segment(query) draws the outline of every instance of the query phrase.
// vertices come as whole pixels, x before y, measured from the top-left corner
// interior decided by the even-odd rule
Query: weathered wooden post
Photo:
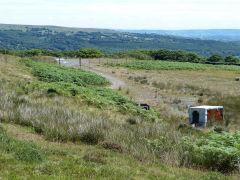
[[[60,56],[59,58],[59,65],[61,65]]]

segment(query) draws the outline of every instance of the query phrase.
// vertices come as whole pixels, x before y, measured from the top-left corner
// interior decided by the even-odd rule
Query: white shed
[[[195,125],[197,127],[206,127],[208,122],[213,121],[211,120],[219,121],[223,121],[223,106],[195,106],[197,107],[193,107],[189,108],[189,122],[191,125]]]

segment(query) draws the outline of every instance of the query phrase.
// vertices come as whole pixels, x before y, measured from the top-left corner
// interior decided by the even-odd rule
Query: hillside
[[[234,41],[240,41],[240,29],[208,29],[204,30],[205,29],[201,30],[117,30],[122,32],[139,33],[145,33],[149,34],[153,33],[163,35],[169,35],[186,37],[191,38],[210,39],[215,40]]]
[[[16,25],[0,25],[0,49],[12,49],[16,50],[33,49],[67,50],[74,50],[84,48],[93,48],[98,49],[106,53],[111,53],[136,49],[158,49],[163,48],[176,50],[179,49],[189,52],[194,52],[205,57],[217,53],[224,55],[229,55],[240,56],[239,47],[240,49],[240,42],[225,42],[210,40],[206,40],[194,39],[171,36],[152,34],[126,33],[109,30],[88,29],[47,26],[38,26]]]
[[[109,82],[103,77],[85,70],[57,65],[55,59],[51,57],[38,57],[34,60],[5,55],[0,55],[0,142],[1,162],[0,179],[7,179],[193,179],[199,180],[220,179],[239,179],[239,141],[238,122],[231,119],[228,127],[217,125],[226,130],[237,131],[233,133],[212,131],[211,127],[203,131],[182,124],[187,122],[186,118],[172,113],[166,103],[175,102],[180,108],[181,102],[175,100],[172,95],[191,97],[207,98],[217,95],[222,101],[222,96],[216,92],[226,87],[224,105],[230,107],[235,106],[231,112],[226,113],[226,117],[230,117],[230,113],[238,112],[239,98],[233,97],[229,101],[230,92],[237,93],[236,89],[240,84],[232,79],[238,74],[239,69],[226,70],[206,69],[185,69],[186,63],[182,63],[181,73],[175,70],[169,69],[153,71],[149,70],[132,70],[122,67],[113,67],[96,64],[96,59],[88,60],[83,64],[84,68],[88,68],[122,79],[127,85],[114,89],[109,89]],[[138,98],[151,101],[151,110],[145,110],[135,105]],[[158,94],[153,95],[157,87],[159,94],[163,93],[172,99],[165,98],[164,102],[155,104]],[[198,81],[205,82],[206,87],[199,87]],[[214,75],[215,85],[210,77]],[[172,62],[168,67],[176,67]],[[72,60],[67,63],[72,66]],[[175,79],[170,76],[181,77]],[[182,107],[179,111],[187,109]],[[74,62],[78,65],[78,59]],[[228,143],[229,138],[232,143]]]

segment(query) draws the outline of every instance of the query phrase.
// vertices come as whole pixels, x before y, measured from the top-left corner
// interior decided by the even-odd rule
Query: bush
[[[189,164],[196,165],[207,169],[219,171],[224,173],[228,173],[239,169],[240,165],[240,133],[233,133],[221,132],[223,133],[209,132],[207,137],[204,137],[197,139],[194,141],[189,140],[186,136],[183,140],[183,146],[185,150],[183,159]]]
[[[98,144],[99,142],[104,140],[104,136],[103,132],[99,131],[95,130],[97,131],[93,131],[92,129],[89,129],[88,131],[81,134],[80,139],[83,142],[87,144],[94,145]]]

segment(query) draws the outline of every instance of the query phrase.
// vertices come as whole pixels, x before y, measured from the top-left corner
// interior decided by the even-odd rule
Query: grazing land
[[[0,127],[0,148],[2,164],[0,174],[1,178],[16,179],[22,178],[31,179],[42,178],[71,179],[80,178],[103,179],[228,179],[239,179],[239,133],[233,127],[239,124],[237,116],[232,117],[230,113],[238,115],[235,108],[229,111],[235,102],[237,106],[239,101],[235,100],[236,91],[239,85],[235,78],[239,74],[238,70],[200,69],[191,70],[187,69],[181,70],[147,70],[143,69],[137,70],[124,67],[100,65],[86,61],[85,67],[110,75],[125,81],[125,86],[114,90],[108,88],[109,82],[104,78],[98,75],[78,69],[56,65],[53,59],[39,58],[35,60],[18,58],[13,56],[3,55],[0,58]],[[215,125],[205,130],[195,129],[183,124],[187,122],[187,117],[172,113],[176,111],[175,104],[179,112],[187,111],[187,104],[183,107],[183,99],[193,98],[193,103],[200,104],[207,102],[219,103],[218,99],[210,100],[216,96],[220,99],[230,97],[235,99],[222,105],[229,107],[228,114],[230,119],[228,124]],[[141,101],[147,100],[152,106],[151,111],[147,111],[135,105]],[[206,81],[206,84],[199,84],[198,80],[202,82]],[[223,90],[214,86],[213,82]],[[224,86],[230,91],[224,91]]]

